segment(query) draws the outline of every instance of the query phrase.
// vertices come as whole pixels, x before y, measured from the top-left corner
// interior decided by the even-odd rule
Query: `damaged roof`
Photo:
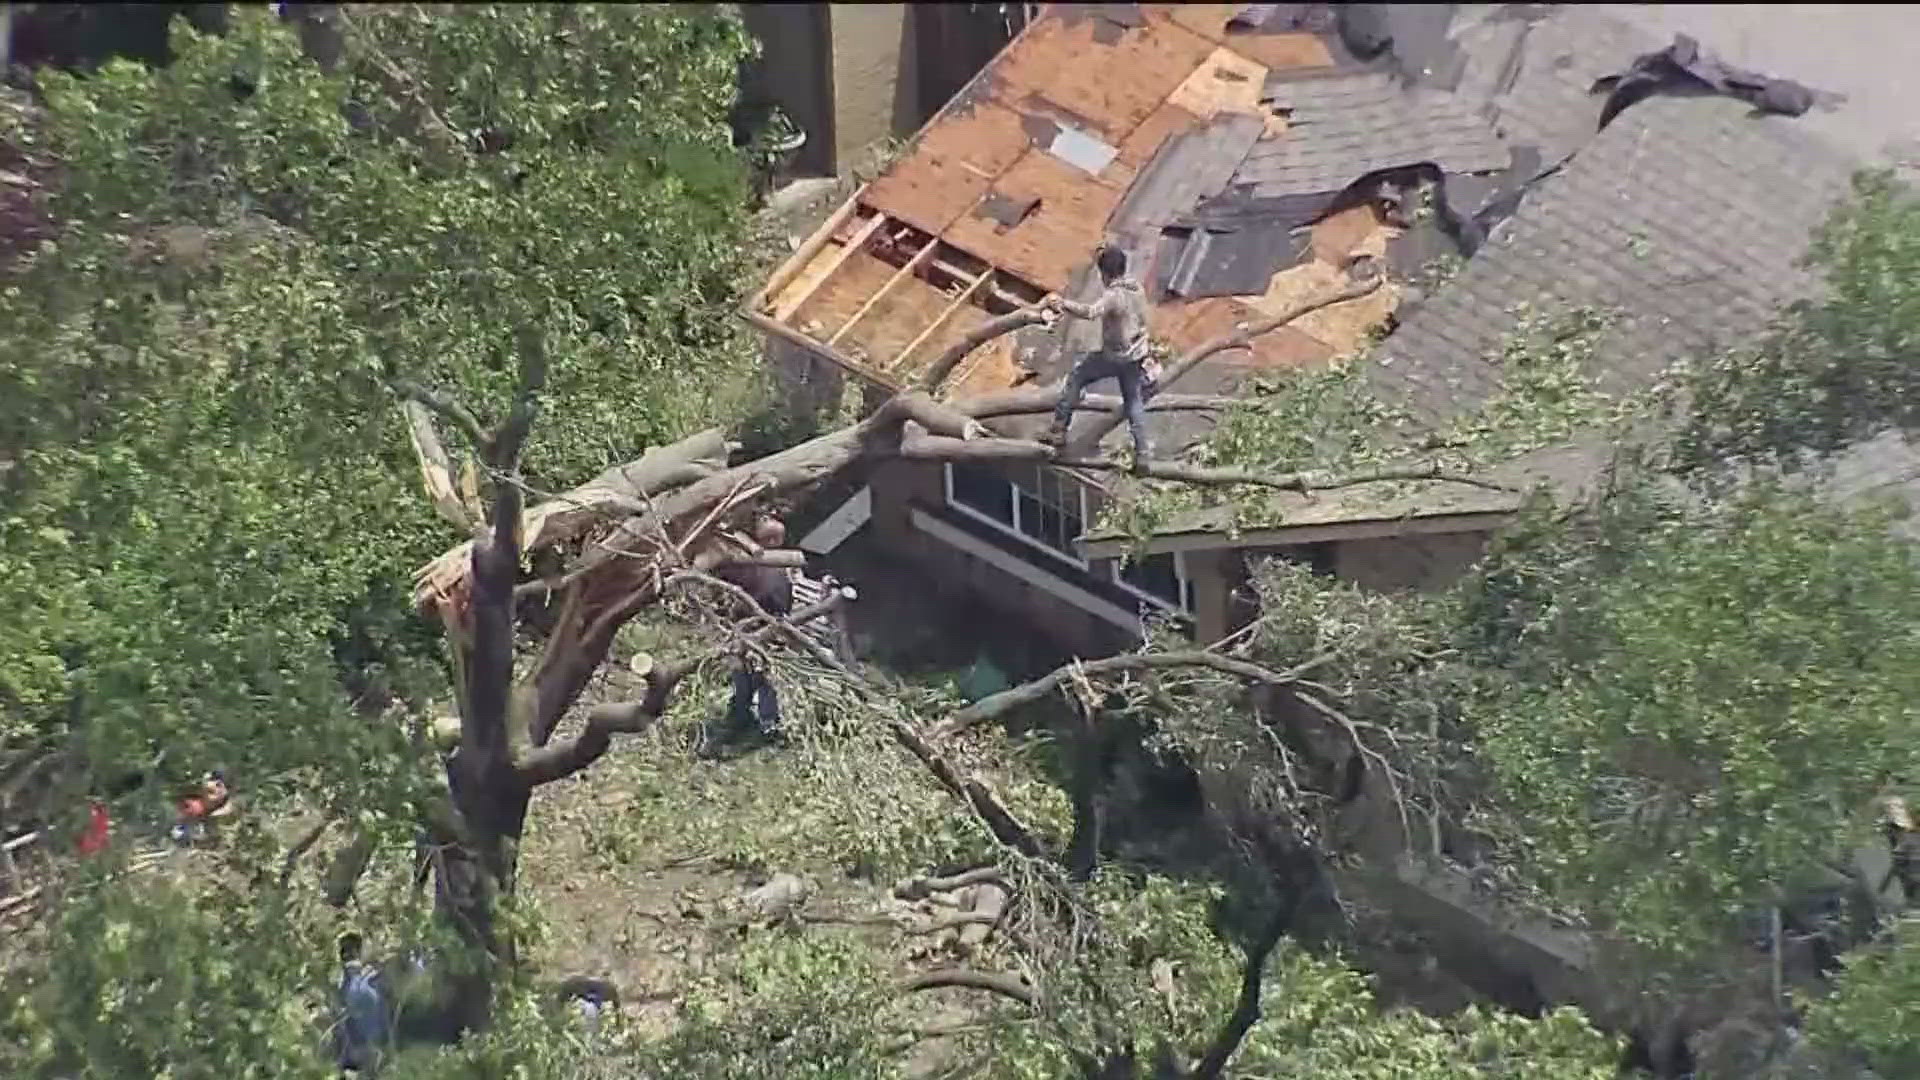
[[[1366,71],[1328,28],[1304,29],[1280,16],[1257,25],[1234,21],[1245,5],[1213,4],[1051,4],[920,132],[910,149],[855,196],[749,300],[747,316],[763,328],[891,389],[912,385],[935,356],[991,317],[1054,292],[1084,298],[1096,287],[1087,271],[1100,244],[1118,242],[1134,254],[1133,274],[1150,287],[1152,332],[1176,353],[1300,299],[1356,250],[1384,251],[1385,229],[1371,204],[1341,205],[1334,191],[1313,190],[1304,201],[1255,202],[1249,211],[1190,221],[1210,201],[1252,189],[1248,161],[1302,132],[1301,146],[1336,190],[1352,185],[1380,155],[1355,150],[1344,166],[1326,138],[1342,120],[1308,108],[1291,119],[1270,102],[1294,77]],[[1366,334],[1392,314],[1394,290],[1385,289],[1336,317],[1263,337],[1250,349],[1222,356],[1180,380],[1180,392],[1230,394],[1253,372],[1320,363],[1361,348]],[[941,389],[947,395],[972,395],[1055,378],[1093,341],[1094,328],[1071,320],[1061,331],[1005,338],[976,350]],[[1156,444],[1173,454],[1205,437],[1215,418],[1184,412],[1155,414]],[[1376,123],[1391,129],[1394,90],[1370,80]],[[1473,145],[1498,144],[1483,122]]]
[[[1394,319],[1367,372],[1377,391],[1434,423],[1484,400],[1499,383],[1494,359],[1522,301],[1628,309],[1598,348],[1617,383],[1642,378],[1684,353],[1734,342],[1815,284],[1796,264],[1814,228],[1845,189],[1855,163],[1784,120],[1722,95],[1794,85],[1722,67],[1678,40],[1671,47],[1593,9],[1560,5],[1050,5],[921,132],[908,152],[840,209],[748,302],[754,323],[890,389],[912,385],[935,356],[987,319],[1053,292],[1088,300],[1098,288],[1089,264],[1102,242],[1124,246],[1151,299],[1151,332],[1176,354],[1338,286],[1353,255],[1384,257],[1391,283],[1370,296],[1323,310],[1190,370],[1172,391],[1233,397],[1257,375],[1359,353]],[[977,348],[940,389],[958,397],[1054,380],[1097,340],[1092,324],[1070,319]],[[1378,521],[1499,512],[1513,499],[1433,484],[1318,498],[1278,512],[1287,522]],[[1157,453],[1174,458],[1211,435],[1218,415],[1172,410],[1148,414]],[[1464,267],[1435,295],[1422,299],[1400,287],[1438,253],[1464,257]],[[1396,192],[1429,185],[1438,211],[1418,218],[1392,213]],[[1044,417],[995,421],[1007,435],[1031,434]],[[1195,519],[1169,531],[1208,534],[1219,524]]]
[[[1751,104],[1726,97],[1680,94],[1640,99],[1599,130],[1606,95],[1591,92],[1595,81],[1660,48],[1662,43],[1591,9],[1568,7],[1542,13],[1501,11],[1453,31],[1463,59],[1455,95],[1490,117],[1511,150],[1525,150],[1537,170],[1485,241],[1436,294],[1401,311],[1394,331],[1373,350],[1364,369],[1374,391],[1434,428],[1491,398],[1502,381],[1497,358],[1521,307],[1598,307],[1620,315],[1594,344],[1601,388],[1618,392],[1642,385],[1674,362],[1752,339],[1788,304],[1816,292],[1820,281],[1800,264],[1814,232],[1844,195],[1862,162],[1785,117],[1757,115]],[[1238,542],[1284,542],[1276,538],[1341,523],[1381,522],[1397,513],[1408,532],[1417,519],[1500,512],[1501,494],[1454,485],[1363,485],[1311,499],[1272,499],[1273,527]],[[1591,479],[1606,449],[1590,440],[1580,447],[1555,447],[1488,472],[1489,479],[1541,483],[1562,493]],[[1222,542],[1226,527],[1223,512],[1205,512],[1169,526],[1148,550]],[[1087,538],[1089,552],[1110,553],[1128,541],[1106,534]]]

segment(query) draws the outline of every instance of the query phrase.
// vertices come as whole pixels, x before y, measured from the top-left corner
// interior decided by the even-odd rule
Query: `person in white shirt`
[[[1110,377],[1117,381],[1133,441],[1135,471],[1142,471],[1152,455],[1145,424],[1144,403],[1148,389],[1149,341],[1147,331],[1147,302],[1143,287],[1127,274],[1127,255],[1122,249],[1109,246],[1099,251],[1095,262],[1106,289],[1091,305],[1053,296],[1047,297],[1046,306],[1077,318],[1100,321],[1101,348],[1081,358],[1070,371],[1054,412],[1051,426],[1041,441],[1056,448],[1064,444],[1072,416],[1090,383]]]

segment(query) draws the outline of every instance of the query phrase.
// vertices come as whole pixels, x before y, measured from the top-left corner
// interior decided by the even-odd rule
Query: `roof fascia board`
[[[1492,511],[1467,514],[1453,514],[1366,521],[1341,522],[1250,530],[1232,536],[1218,530],[1162,534],[1138,543],[1125,535],[1081,539],[1077,546],[1087,558],[1113,557],[1133,552],[1153,554],[1187,551],[1229,550],[1296,545],[1333,541],[1387,539],[1403,536],[1489,531],[1510,524],[1515,515],[1513,511]]]
[[[768,323],[754,317],[764,305],[766,297],[784,287],[826,244],[834,231],[854,214],[869,185],[863,183],[824,224],[807,238],[796,252],[781,264],[759,289],[753,293],[739,309],[739,313],[757,326],[768,330]],[[1053,5],[1043,5],[998,54],[971,77],[913,136],[908,145],[916,148],[929,130],[949,117],[960,102],[970,99],[1004,56],[1019,46],[1034,26],[1053,15]]]

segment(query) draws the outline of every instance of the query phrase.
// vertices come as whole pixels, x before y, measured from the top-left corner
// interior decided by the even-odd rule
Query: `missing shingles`
[[[992,191],[974,209],[974,216],[996,222],[1000,227],[997,231],[1003,232],[1018,226],[1037,209],[1041,201],[1038,197],[1016,198]]]
[[[1110,45],[1117,43],[1127,31],[1144,27],[1147,23],[1137,3],[1077,3],[1058,5],[1060,17],[1066,25],[1072,26],[1088,19],[1093,19],[1093,38],[1096,43]]]
[[[1020,119],[1021,126],[1033,146],[1050,147],[1062,126],[1050,117],[1028,113],[1022,113]]]

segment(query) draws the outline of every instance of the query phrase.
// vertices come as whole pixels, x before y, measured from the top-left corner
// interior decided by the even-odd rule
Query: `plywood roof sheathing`
[[[1209,119],[1219,112],[1262,113],[1261,99],[1269,72],[1267,67],[1223,47],[1216,49],[1168,97],[1166,104],[1184,109],[1202,120]]]
[[[1037,207],[1018,225],[1008,230],[997,221],[970,213],[962,216],[946,231],[947,240],[1052,292],[1064,289],[1074,270],[1085,264],[1104,237],[1107,218],[1124,193],[1133,171],[1117,163],[1108,167],[1115,179],[1095,178],[1037,148],[1006,171],[992,189],[1011,200],[1039,199]]]
[[[996,178],[1030,149],[1030,139],[1019,112],[993,100],[980,100],[932,122],[909,152],[881,176],[871,182],[861,196],[865,202],[936,237],[984,196]]]
[[[1273,71],[1322,68],[1331,68],[1335,62],[1323,39],[1312,33],[1235,33],[1225,35],[1223,42],[1226,47],[1243,56],[1263,64]]]
[[[1213,50],[1216,44],[1172,22],[1153,23],[1125,30],[1109,41],[1113,24],[1068,5],[1030,25],[1017,48],[1008,48],[994,67],[1002,100],[1018,109],[1030,94],[1085,121],[1075,124],[1098,134],[1115,144],[1150,114]]]
[[[938,244],[937,240],[929,236],[923,246],[878,290],[826,341],[829,346],[835,345],[857,322],[868,314],[882,298],[890,292],[905,278],[912,276],[927,259],[931,258]]]
[[[908,359],[952,317],[955,312],[972,301],[975,296],[988,285],[994,275],[991,269],[973,281],[971,285],[954,296],[946,309],[899,353],[891,363],[889,369],[904,368]]]
[[[833,255],[825,269],[813,282],[812,286],[786,299],[774,313],[775,320],[782,322],[787,321],[819,287],[832,277],[853,253],[862,249],[878,229],[888,220],[887,215],[876,212],[858,227],[852,238]]]

